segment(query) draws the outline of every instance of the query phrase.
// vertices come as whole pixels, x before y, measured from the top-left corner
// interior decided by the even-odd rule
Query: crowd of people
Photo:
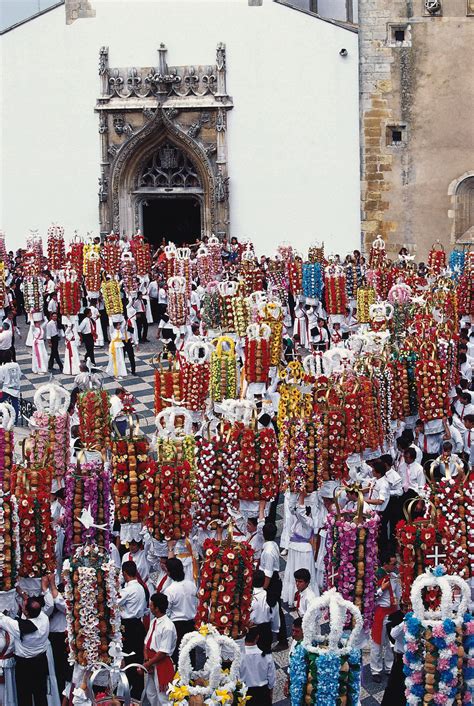
[[[288,366],[305,362],[305,378],[296,379],[302,392],[320,376],[347,375],[372,334],[376,355],[401,332],[393,330],[394,299],[387,309],[389,286],[383,294],[372,273],[382,265],[391,273],[391,285],[410,288],[410,299],[430,292],[441,277],[459,284],[460,271],[446,263],[442,271],[429,264],[414,264],[405,248],[393,264],[377,248],[367,260],[356,250],[346,257],[327,257],[319,246],[308,261],[314,267],[303,271],[303,258],[285,245],[276,257],[256,257],[251,243],[200,241],[180,251],[165,242],[147,255],[146,271],[121,273],[119,257],[133,247],[125,239],[112,240],[119,253],[117,271],[106,270],[103,244],[97,239],[89,244],[98,254],[102,282],[116,282],[120,302],[112,309],[105,289],[89,290],[86,271],[76,272],[79,295],[77,312],[66,311],[62,274],[43,256],[40,270],[32,275],[32,250],[5,253],[3,329],[0,333],[0,376],[3,400],[11,403],[18,414],[21,371],[15,360],[15,337],[21,336],[19,320],[24,315],[34,374],[58,371],[71,377],[69,415],[71,438],[70,461],[74,465],[87,447],[80,438],[77,397],[101,372],[119,381],[110,403],[111,433],[123,438],[128,432],[127,383],[135,371],[142,344],[159,341],[163,372],[184,359],[195,343],[201,361],[220,336],[232,339],[225,349],[235,351],[235,398],[249,405],[259,430],[269,430],[280,445],[278,488],[271,499],[233,500],[227,509],[232,527],[193,527],[188,536],[157,543],[146,528],[125,543],[116,520],[108,552],[120,572],[119,606],[125,663],[144,665],[126,670],[132,696],[151,706],[179,703],[168,695],[178,664],[179,648],[184,636],[195,631],[202,577],[199,572],[206,555],[205,540],[233,535],[232,541],[248,543],[254,552],[250,620],[246,633],[238,636],[241,650],[240,676],[256,706],[271,704],[277,675],[273,653],[289,650],[289,657],[303,638],[303,619],[313,601],[328,588],[327,521],[330,513],[378,517],[375,609],[370,629],[365,631],[362,645],[370,648],[370,678],[377,683],[390,674],[383,705],[406,704],[401,625],[408,606],[403,603],[399,571],[402,554],[395,530],[411,500],[414,517],[423,517],[430,492],[430,472],[435,482],[447,478],[465,483],[474,464],[474,408],[472,397],[474,333],[470,313],[458,307],[451,337],[455,342],[455,370],[447,390],[447,401],[435,425],[414,408],[402,418],[392,415],[373,453],[345,454],[343,472],[319,479],[311,489],[285,482],[283,443],[282,397]],[[18,589],[18,614],[0,615],[0,628],[7,638],[0,647],[0,663],[3,667],[0,702],[4,706],[40,706],[87,702],[74,666],[68,662],[67,606],[63,582],[65,489],[61,482],[52,487],[51,508],[56,535],[57,570],[42,577],[40,595]],[[225,418],[225,400],[205,390],[202,406],[191,406],[192,434],[198,440]],[[232,331],[223,317],[212,314],[216,291],[221,300],[247,296],[248,328],[242,331],[235,316]],[[263,346],[254,365],[264,369],[264,374],[251,376],[249,339],[267,340],[277,334],[277,362],[265,366]],[[424,314],[442,325],[446,323],[445,313],[425,296]],[[335,309],[329,290],[334,274],[346,288]],[[40,282],[40,305],[30,305],[26,292],[30,279]],[[374,289],[370,312],[364,312],[357,290]],[[96,364],[96,348],[108,349],[109,357],[105,371]],[[171,392],[159,408],[187,406]],[[269,303],[278,314],[278,334],[269,322]],[[291,694],[290,675],[286,676],[285,695]],[[405,335],[421,336],[416,326]],[[192,663],[203,658],[197,650]],[[330,435],[329,448],[338,442]]]

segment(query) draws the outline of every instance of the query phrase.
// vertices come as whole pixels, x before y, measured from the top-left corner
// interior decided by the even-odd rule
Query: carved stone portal
[[[108,47],[102,47],[99,56],[99,74],[101,82],[101,94],[94,108],[99,115],[99,131],[101,143],[101,170],[99,178],[99,208],[101,233],[105,235],[111,231],[129,236],[142,226],[142,205],[152,199],[191,196],[200,202],[202,235],[229,235],[229,184],[226,142],[227,112],[234,106],[226,90],[226,62],[225,45],[218,44],[215,66],[167,66],[167,48],[162,44],[158,51],[158,66],[142,68],[109,68]]]

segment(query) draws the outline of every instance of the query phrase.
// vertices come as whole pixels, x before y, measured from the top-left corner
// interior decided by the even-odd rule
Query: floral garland
[[[196,258],[197,272],[199,279],[200,286],[207,287],[212,280],[211,269],[212,265],[211,258],[208,248],[202,245],[198,250],[196,254]]]
[[[221,276],[223,270],[222,251],[222,246],[220,240],[214,236],[210,236],[207,246],[210,254],[210,273],[213,280]]]
[[[19,523],[18,504],[15,496],[6,496],[2,490],[0,490],[0,591],[9,591],[15,588],[20,566],[20,532]]]
[[[192,362],[184,359],[181,364],[182,376],[182,391],[183,403],[186,408],[192,411],[199,411],[204,410],[209,391],[210,377],[210,363],[206,359],[201,362]]]
[[[95,461],[83,464],[80,468],[72,467],[68,470],[65,480],[64,526],[65,534],[64,548],[68,556],[72,554],[75,546],[90,544],[100,545],[106,548],[110,547],[111,493],[111,481],[109,469],[100,462]],[[87,527],[80,522],[78,516],[83,508],[87,509],[91,514],[95,525],[105,525],[105,529],[101,530],[93,526]]]
[[[149,274],[152,262],[151,257],[150,245],[144,241],[143,236],[136,234],[131,241],[130,246],[136,262],[136,268],[138,276],[143,276]]]
[[[85,275],[87,271],[87,261],[91,254],[94,259],[97,255],[97,260],[99,259],[101,246],[98,244],[91,243],[81,244],[82,248],[83,268],[83,274]]]
[[[178,540],[189,536],[192,528],[190,478],[191,467],[188,461],[183,462],[165,463],[154,464],[149,470],[146,479],[143,484],[143,501],[141,505],[141,519],[155,539],[159,541]]]
[[[137,264],[131,252],[129,251],[124,251],[121,256],[120,269],[120,274],[123,284],[124,289],[127,293],[136,292],[137,290]]]
[[[32,493],[33,495],[40,493],[49,495],[51,491],[52,480],[54,471],[52,466],[41,463],[31,463],[28,455],[26,463],[22,465],[13,465],[11,473],[11,491],[17,498],[21,495]]]
[[[196,615],[196,626],[208,623],[216,627],[220,633],[236,638],[242,635],[248,627],[250,619],[250,610],[252,591],[252,579],[254,554],[252,548],[247,542],[235,543],[231,541],[219,542],[209,538],[203,544],[204,558],[201,574],[201,586],[198,592],[198,605]]]
[[[321,299],[323,287],[323,277],[321,265],[319,262],[311,263],[303,263],[302,268],[302,292],[305,297]]]
[[[245,337],[247,328],[250,318],[249,311],[249,307],[247,299],[241,296],[232,296],[230,300],[232,308],[232,321],[235,331],[240,337]]]
[[[243,278],[242,285],[243,283],[243,292],[244,296],[248,296],[253,292],[263,290],[263,274],[260,268],[253,262],[244,259],[242,262],[241,271],[241,275]]]
[[[173,439],[161,438],[157,438],[156,445],[157,458],[162,463],[177,463],[182,464],[186,461],[189,466],[189,477],[191,497],[194,502],[195,498],[196,474],[196,456],[195,452],[196,446],[196,439],[194,435],[188,435],[180,436]]]
[[[21,554],[21,562],[18,576],[25,578],[40,578],[55,571],[56,567],[55,545],[56,535],[52,525],[50,499],[49,493],[31,491],[24,494],[16,493],[18,508]]]
[[[0,303],[2,307],[5,305],[6,283],[5,282],[5,263],[2,261],[0,261]]]
[[[57,225],[53,225],[48,228],[47,248],[48,258],[48,266],[50,270],[55,271],[61,270],[65,262],[65,253],[64,228]]]
[[[210,374],[210,393],[211,399],[215,402],[220,402],[224,399],[234,399],[237,395],[237,361],[235,351],[235,342],[225,336],[217,339],[215,350],[211,353]],[[229,343],[230,347],[227,351],[223,347],[224,342]]]
[[[236,329],[236,325],[234,319],[234,311],[233,300],[236,295],[220,295],[220,313],[221,325],[223,329],[230,332],[234,332]]]
[[[311,419],[289,418],[283,424],[280,445],[280,463],[284,487],[295,493],[304,492],[308,495],[317,489],[319,482],[319,465],[320,458],[319,454],[320,432],[319,424]]]
[[[401,420],[410,415],[410,393],[407,367],[400,361],[395,360],[390,364],[391,370],[391,375],[392,383],[391,387],[392,407],[392,420]]]
[[[79,419],[79,433],[80,439],[84,447],[90,449],[104,449],[109,447],[110,443],[110,407],[109,396],[107,392],[103,390],[88,390],[79,394],[77,404]]]
[[[270,366],[276,366],[280,363],[282,352],[283,330],[283,311],[280,305],[271,302],[265,305],[262,310],[263,322],[270,327],[271,334],[270,339]]]
[[[170,400],[183,400],[183,375],[181,367],[181,358],[174,359],[170,353],[167,357],[167,369],[161,364],[155,368],[154,377],[154,404],[155,414],[157,414],[174,403]]]
[[[255,430],[238,422],[233,429],[233,436],[236,440],[240,449],[239,472],[238,480],[239,494],[240,499],[247,500],[273,500],[278,493],[279,481],[278,450],[276,435],[273,428]]]
[[[450,407],[447,384],[447,371],[446,367],[443,363],[436,360],[430,360],[422,359],[417,362],[415,366],[415,375],[417,386],[418,408],[419,417],[423,421],[430,421],[436,419],[440,419],[449,414]]]
[[[65,274],[64,277],[60,279],[59,286],[59,297],[61,309],[61,314],[65,316],[75,316],[79,313],[81,305],[81,294],[79,281],[71,276],[67,277]]]
[[[346,464],[347,453],[346,446],[346,416],[344,408],[336,406],[331,406],[321,413],[317,444],[319,451],[319,469],[321,481],[336,480],[344,479],[348,471]]]
[[[14,431],[5,429],[0,426],[0,488],[4,493],[8,493],[11,489],[11,474],[13,462],[14,436]]]
[[[356,520],[352,514],[348,513],[339,514],[332,510],[327,516],[326,525],[326,531],[325,577],[329,588],[335,587],[344,599],[352,602],[360,611],[363,617],[365,631],[370,629],[372,624],[375,610],[375,600],[377,557],[378,550],[377,543],[380,519],[377,513],[371,513]]]
[[[288,302],[288,293],[289,285],[285,263],[281,260],[271,259],[269,265],[267,275],[268,290],[271,290],[284,306],[287,306]]]
[[[145,436],[140,438],[116,439],[112,440],[112,490],[115,508],[115,519],[121,523],[138,523],[142,498],[142,485],[151,469],[152,464],[149,458],[149,443]]]
[[[238,472],[240,456],[240,452],[236,441],[221,434],[219,434],[208,439],[201,438],[196,443],[196,500],[194,517],[196,526],[202,528],[227,526],[231,518],[228,510],[238,498]]]
[[[70,460],[70,421],[69,414],[60,414],[50,415],[45,412],[35,411],[32,416],[32,420],[34,424],[33,431],[30,436],[31,446],[31,459],[39,465],[46,455],[50,454],[54,467],[56,479],[64,476]]]
[[[123,313],[123,305],[121,296],[119,283],[113,279],[104,281],[101,286],[101,291],[103,296],[105,308],[108,316],[119,315]]]
[[[437,249],[433,246],[429,253],[428,258],[428,266],[432,273],[433,274],[440,274],[446,267],[446,254],[444,249]]]
[[[360,265],[350,264],[345,266],[346,282],[346,290],[348,299],[354,299],[357,295],[358,288],[362,285],[362,273]]]
[[[170,685],[167,693],[169,701],[174,706],[190,706],[194,704],[206,703],[210,706],[220,706],[227,703],[237,706],[244,706],[249,699],[246,685],[238,679],[240,663],[240,646],[230,638],[224,635],[219,635],[218,631],[211,625],[203,624],[199,631],[189,633],[183,637],[181,645],[177,672],[174,679]],[[205,651],[206,659],[203,669],[199,671],[193,671],[191,663],[191,652],[200,646]],[[229,669],[223,669],[222,664],[224,654],[231,657],[231,665]]]
[[[345,315],[347,306],[346,280],[344,271],[330,267],[325,269],[324,280],[324,286],[325,306],[326,310],[329,315]]]
[[[118,241],[118,236],[112,236],[114,235],[108,237],[106,242],[102,245],[102,255],[103,265],[105,272],[113,276],[119,275],[120,263],[120,249]]]
[[[291,292],[293,296],[299,296],[302,292],[302,286],[303,282],[302,279],[303,275],[302,272],[303,264],[301,259],[298,259],[287,262],[287,269],[289,288],[289,292]]]
[[[167,310],[170,322],[173,326],[178,327],[186,325],[189,307],[187,297],[184,288],[185,279],[180,277],[181,283],[178,283],[176,288],[170,284],[170,280],[179,278],[171,278],[168,281],[168,305]]]
[[[449,267],[452,273],[453,278],[457,281],[462,274],[463,274],[465,265],[465,255],[464,251],[457,250],[453,250],[450,254],[449,259]]]
[[[449,540],[444,517],[438,517],[435,525],[428,520],[399,521],[396,527],[396,537],[401,556],[400,569],[400,578],[402,590],[402,601],[407,606],[411,605],[410,593],[413,581],[427,569],[435,567],[435,559],[432,555],[436,545],[446,549]],[[428,603],[435,605],[439,599],[437,593],[427,596]]]
[[[437,519],[444,518],[446,525],[446,533],[449,539],[446,563],[449,573],[455,574],[467,580],[474,575],[474,539],[468,539],[473,537],[474,529],[474,507],[472,495],[472,490],[469,494],[468,482],[465,486],[457,478],[443,477],[433,488],[432,499],[437,511]]]
[[[70,243],[68,256],[68,260],[71,265],[71,269],[76,272],[79,277],[84,271],[84,243],[76,241]]]
[[[221,325],[221,315],[220,296],[217,290],[213,289],[209,289],[205,293],[202,299],[201,312],[201,317],[204,324],[208,329],[218,329]]]
[[[269,339],[262,336],[255,338],[246,338],[245,345],[245,375],[248,383],[267,383],[270,366],[270,346]]]
[[[30,314],[42,311],[42,307],[44,287],[42,279],[35,275],[26,276],[23,281],[23,291],[25,303],[25,310]]]
[[[66,617],[70,664],[77,664],[83,667],[91,667],[101,662],[109,665],[111,659],[108,651],[111,641],[121,648],[122,642],[120,612],[118,606],[119,585],[118,580],[118,570],[113,561],[99,547],[88,546],[77,549],[72,559],[64,561],[63,576],[65,587]]]
[[[357,319],[359,323],[370,323],[370,317],[369,310],[371,305],[375,303],[376,299],[376,293],[374,287],[360,287],[357,291]]]
[[[96,293],[100,292],[101,272],[101,264],[99,255],[95,251],[91,250],[85,253],[84,267],[85,271],[84,276],[84,280],[86,291]]]

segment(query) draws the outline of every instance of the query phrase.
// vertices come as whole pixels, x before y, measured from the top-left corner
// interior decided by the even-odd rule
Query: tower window
[[[388,42],[389,46],[396,47],[404,47],[411,46],[411,26],[408,24],[388,24]]]
[[[406,127],[403,125],[397,125],[393,126],[387,126],[386,139],[387,145],[392,146],[400,146],[404,144],[406,140]]]
[[[394,38],[396,42],[404,42],[405,40],[405,30],[403,29],[396,29],[394,32]]]

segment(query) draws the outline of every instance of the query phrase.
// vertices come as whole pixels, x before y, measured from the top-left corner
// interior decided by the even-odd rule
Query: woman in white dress
[[[310,586],[316,596],[319,596],[313,546],[311,542],[313,535],[313,520],[311,515],[311,511],[307,512],[305,505],[305,493],[300,493],[290,534],[290,538],[287,562],[283,579],[282,600],[293,607],[296,588],[294,573],[297,569],[306,568],[310,573],[311,579]]]
[[[80,371],[80,360],[76,335],[73,324],[66,325],[65,334],[65,345],[64,362],[63,373],[67,375],[77,375]]]
[[[121,326],[120,322],[115,322],[113,333],[109,347],[109,360],[106,371],[108,375],[119,379],[127,376],[127,372],[124,355],[124,348],[123,337],[121,331]]]
[[[32,335],[32,371],[35,373],[46,373],[48,369],[48,356],[45,344],[45,332],[43,327],[39,321],[35,323]]]

